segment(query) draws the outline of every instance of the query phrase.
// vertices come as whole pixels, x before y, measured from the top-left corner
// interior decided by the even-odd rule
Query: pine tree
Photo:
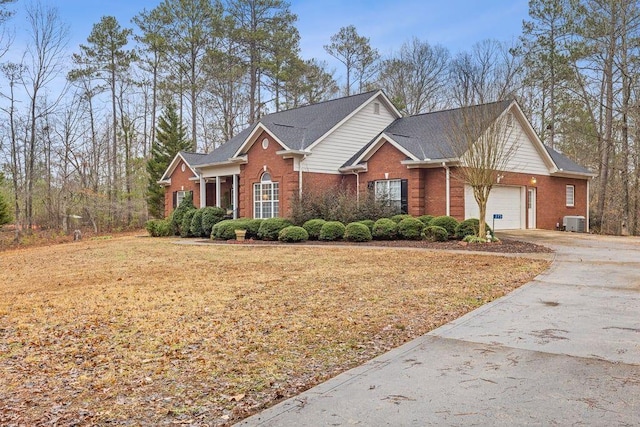
[[[4,196],[0,193],[0,227],[2,227],[2,225],[10,223],[12,220],[11,211],[9,203],[5,200]]]
[[[156,140],[153,145],[150,159],[147,164],[147,171],[149,175],[149,183],[147,191],[148,213],[153,217],[160,218],[164,216],[164,188],[158,184],[158,182],[176,154],[183,150],[187,150],[191,148],[191,143],[186,137],[185,129],[173,104],[168,104],[158,122],[158,126],[156,130]]]

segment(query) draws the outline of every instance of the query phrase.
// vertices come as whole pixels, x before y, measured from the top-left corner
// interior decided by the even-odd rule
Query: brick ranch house
[[[387,196],[405,212],[414,215],[451,215],[459,220],[478,216],[478,208],[470,187],[457,178],[461,159],[447,155],[447,127],[461,110],[457,109],[403,117],[382,91],[377,90],[267,115],[209,154],[180,152],[171,162],[160,182],[165,188],[165,212],[168,216],[188,192],[192,193],[195,206],[217,206],[225,208],[232,217],[268,218],[289,215],[294,196],[310,191],[344,184],[359,192],[372,191]],[[499,116],[509,115],[509,144],[515,144],[515,151],[491,192],[487,208],[487,222],[492,225],[493,214],[501,214],[503,218],[495,221],[495,229],[517,229],[530,228],[557,229],[565,215],[580,215],[589,218],[589,182],[594,174],[541,142],[516,101],[504,101],[472,107],[477,109],[490,108]]]

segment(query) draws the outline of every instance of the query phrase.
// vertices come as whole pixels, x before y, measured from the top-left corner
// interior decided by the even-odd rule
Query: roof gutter
[[[208,167],[222,166],[239,164],[244,163],[248,161],[246,154],[245,156],[240,156],[231,158],[226,161],[212,163],[202,164],[194,166],[194,169],[200,169]]]
[[[409,169],[414,168],[436,168],[445,166],[457,166],[460,164],[460,160],[457,158],[445,158],[441,159],[435,159],[413,160],[404,160],[399,163],[408,167]]]
[[[359,164],[351,166],[342,167],[337,170],[342,173],[350,173],[363,172],[367,172],[368,168],[366,163],[362,163],[364,164]]]

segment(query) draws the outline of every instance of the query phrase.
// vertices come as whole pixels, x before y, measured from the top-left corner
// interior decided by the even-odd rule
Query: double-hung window
[[[573,185],[566,185],[566,206],[569,207],[574,207],[575,205],[575,186]]]
[[[178,207],[187,195],[192,195],[192,191],[187,191],[181,190],[174,192],[173,208],[174,206],[174,208]]]
[[[269,218],[278,217],[279,213],[279,182],[272,182],[270,174],[266,172],[262,176],[260,182],[254,184],[254,218]]]
[[[403,179],[391,179],[389,180],[378,180],[373,182],[373,188],[376,200],[385,202],[389,206],[402,213],[408,213],[407,198],[407,180]]]

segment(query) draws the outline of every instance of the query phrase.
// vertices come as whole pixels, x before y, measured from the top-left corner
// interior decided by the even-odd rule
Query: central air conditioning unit
[[[565,231],[585,233],[586,231],[586,221],[584,216],[564,216],[563,221],[563,228]]]

